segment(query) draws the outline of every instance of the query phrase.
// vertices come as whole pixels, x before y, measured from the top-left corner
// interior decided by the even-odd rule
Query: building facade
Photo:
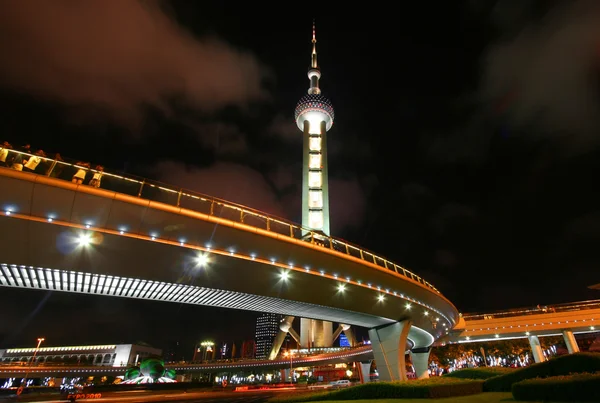
[[[162,357],[162,350],[147,346],[131,344],[119,344],[117,345],[98,345],[76,346],[66,346],[31,348],[20,348],[0,349],[0,362],[5,363],[24,363],[31,362],[35,353],[35,362],[40,364],[47,363],[59,363],[81,365],[113,366],[115,367],[136,365],[144,359],[150,357]]]
[[[279,326],[282,316],[277,314],[269,313],[263,313],[257,318],[255,335],[256,353],[255,358],[260,359],[267,359],[271,351],[276,336],[279,330]]]

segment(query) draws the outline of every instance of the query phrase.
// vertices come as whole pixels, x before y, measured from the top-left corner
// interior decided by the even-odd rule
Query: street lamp
[[[286,351],[283,355],[287,357],[289,354],[290,360],[290,381],[293,385],[293,352],[289,351]]]
[[[205,341],[200,343],[201,347],[204,349],[203,356],[203,361],[207,361],[206,360],[207,353],[210,348],[211,352],[214,345],[215,344],[211,341]]]
[[[27,383],[27,379],[29,371],[34,362],[39,349],[41,344],[45,339],[46,338],[38,338],[37,340],[38,342],[31,361],[27,368],[23,381],[24,386],[23,384],[19,387],[18,392],[20,391],[21,393],[16,394],[20,395],[25,387],[26,387]]]

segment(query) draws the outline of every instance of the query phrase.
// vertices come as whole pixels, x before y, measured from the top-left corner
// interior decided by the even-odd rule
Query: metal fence
[[[31,172],[37,174],[73,182],[77,177],[83,178],[81,184],[101,188],[179,207],[230,220],[293,238],[299,239],[346,254],[394,272],[411,279],[439,293],[433,285],[409,270],[371,252],[343,240],[317,232],[282,218],[235,203],[182,188],[179,188],[156,181],[128,174],[127,175],[108,172],[85,163],[58,156],[54,159],[26,152],[10,149],[6,161],[6,168],[28,171],[26,162],[33,158],[37,164]]]
[[[588,300],[568,303],[549,305],[539,305],[534,307],[518,308],[506,311],[483,313],[475,313],[461,315],[466,320],[475,320],[494,319],[527,315],[534,315],[538,314],[577,311],[591,309],[600,309],[600,300]]]

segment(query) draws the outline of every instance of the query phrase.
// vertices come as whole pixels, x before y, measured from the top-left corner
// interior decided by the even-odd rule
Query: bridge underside
[[[368,328],[394,322],[387,319],[356,312],[295,301],[226,290],[214,289],[198,286],[132,278],[109,275],[71,271],[0,263],[0,286],[79,293],[180,303],[255,311],[285,314],[351,324]]]

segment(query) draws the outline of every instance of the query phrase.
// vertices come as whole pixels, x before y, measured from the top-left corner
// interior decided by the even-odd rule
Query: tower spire
[[[316,42],[316,32],[315,21],[313,18],[312,36],[312,40],[313,48],[312,46],[311,64],[311,68],[316,69],[318,69],[317,59]]]
[[[312,47],[311,62],[311,66],[308,72],[308,76],[310,81],[310,87],[308,90],[308,94],[320,94],[321,92],[319,85],[319,80],[321,76],[317,61],[316,40],[316,32],[315,21],[313,18],[312,37]]]

